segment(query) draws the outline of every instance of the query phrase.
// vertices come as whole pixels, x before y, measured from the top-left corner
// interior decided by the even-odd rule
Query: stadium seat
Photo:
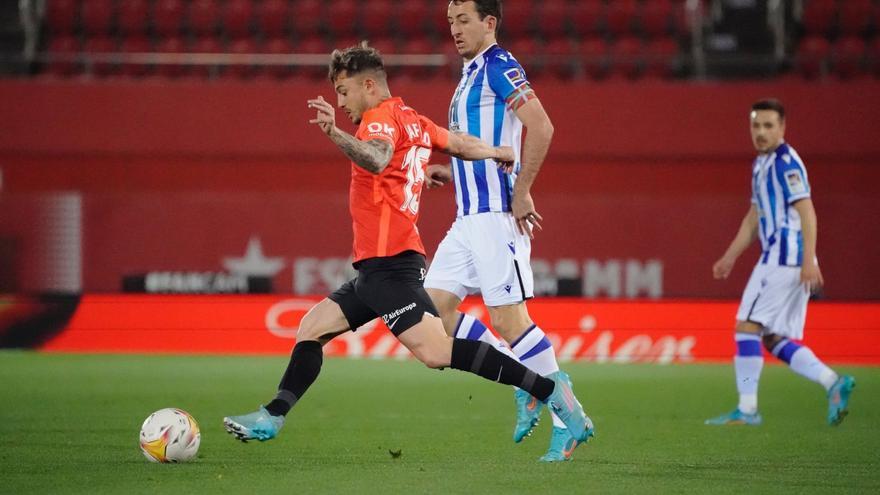
[[[864,74],[864,60],[866,53],[866,44],[861,38],[853,36],[850,36],[839,39],[834,45],[832,51],[832,64],[833,72],[842,78],[846,79],[855,77]]]
[[[47,51],[49,55],[61,55],[65,56],[78,54],[80,46],[78,41],[75,37],[68,35],[61,35],[53,38],[50,42]],[[69,76],[77,72],[79,68],[78,64],[72,61],[52,61],[48,63],[46,70],[49,74],[57,76]]]
[[[117,24],[120,34],[127,36],[137,34],[143,35],[147,30],[149,14],[149,5],[147,0],[126,0],[118,3]]]
[[[676,74],[679,51],[679,46],[675,39],[668,37],[652,39],[647,45],[645,52],[645,66],[644,73],[645,77],[667,79],[672,77]]]
[[[804,7],[802,21],[805,31],[809,34],[828,34],[833,24],[836,14],[836,9],[835,0],[810,0]]]
[[[156,33],[161,36],[172,36],[176,35],[180,32],[184,15],[184,5],[181,0],[156,0],[153,9],[153,26]]]
[[[288,18],[290,13],[288,3],[284,0],[262,0],[257,11],[257,22],[259,31],[266,37],[278,37],[283,35],[288,23]]]
[[[538,43],[532,37],[521,37],[504,46],[518,60],[525,70],[528,79],[537,79],[543,75],[546,61],[542,57],[543,53]]]
[[[220,8],[216,0],[194,0],[189,4],[188,13],[188,21],[189,31],[194,34],[199,35],[212,34],[216,31],[220,17]]]
[[[295,5],[291,16],[291,20],[294,33],[298,38],[302,38],[319,35],[323,21],[323,11],[322,7],[323,3],[319,0],[300,0]]]
[[[880,76],[880,37],[875,37],[868,48],[868,70],[876,77]]]
[[[188,48],[188,53],[203,54],[215,54],[224,52],[222,45],[217,37],[209,35],[200,37],[193,41]],[[217,74],[221,72],[221,68],[216,65],[194,64],[189,73],[195,76],[205,78],[209,77],[213,74]]]
[[[257,74],[263,72],[261,67],[256,66],[252,64],[242,63],[227,65],[223,73],[227,77],[231,77],[243,79],[252,77]],[[226,51],[231,54],[240,55],[253,54],[257,52],[257,47],[255,41],[249,37],[244,37],[230,41]]]
[[[634,24],[638,16],[638,5],[637,0],[613,0],[608,6],[605,18],[607,31],[614,36],[625,36],[632,32]]]
[[[117,51],[116,43],[111,38],[101,35],[87,39],[83,47],[83,51],[86,55],[93,54],[104,54],[113,53]],[[87,62],[85,70],[86,74],[92,74],[99,77],[105,77],[115,72],[116,68],[113,63],[107,62],[99,61],[97,62]]]
[[[557,37],[547,42],[543,49],[545,55],[546,67],[548,73],[558,78],[567,79],[573,78],[577,70],[577,59],[574,57],[575,51],[572,41],[567,37]]]
[[[392,12],[395,6],[391,0],[371,0],[363,3],[361,21],[362,34],[368,39],[384,37],[390,36],[392,32]]]
[[[288,55],[294,53],[294,46],[290,39],[286,37],[279,37],[267,40],[260,51],[264,53],[275,55]],[[271,65],[266,67],[266,74],[277,79],[283,79],[288,77],[292,74],[293,70],[290,65]]]
[[[187,52],[187,48],[185,43],[181,37],[167,37],[159,41],[156,46],[156,52],[162,54],[178,54]],[[170,78],[179,77],[187,73],[189,69],[186,65],[176,64],[157,64],[156,73],[161,76]]]
[[[246,36],[249,32],[253,16],[253,4],[251,0],[227,0],[220,13],[222,28],[225,35],[234,38]]]
[[[839,30],[842,35],[855,35],[862,34],[867,31],[871,24],[872,6],[871,0],[847,0],[840,4],[839,11],[838,26]]]
[[[795,55],[795,64],[797,72],[803,76],[810,79],[824,76],[827,72],[828,61],[831,51],[830,44],[824,36],[818,35],[814,35],[803,38],[800,42]]]
[[[92,36],[108,34],[111,30],[114,11],[112,0],[90,0],[82,3],[80,15],[81,26],[86,34]]]
[[[639,76],[642,68],[642,43],[638,38],[626,36],[618,39],[611,47],[610,60],[611,58],[611,65],[610,69],[612,77],[618,76],[622,76],[628,79],[633,79]]]
[[[599,0],[582,0],[569,5],[568,13],[574,33],[580,37],[584,38],[596,35],[600,30],[600,22],[604,16],[604,4]]]
[[[643,4],[640,17],[642,30],[647,36],[654,37],[665,35],[669,32],[670,22],[673,10],[673,5],[671,0],[648,0]]]
[[[46,19],[49,30],[52,34],[59,35],[64,35],[72,33],[76,24],[78,11],[78,4],[76,0],[54,0],[47,3]]]
[[[532,2],[511,2],[504,5],[502,22],[500,28],[500,33],[501,38],[510,40],[529,35],[532,29],[532,25],[536,8]]]
[[[588,37],[581,41],[578,48],[580,63],[586,75],[593,79],[598,79],[603,77],[607,74],[609,46],[603,39],[596,37]]]
[[[305,54],[316,54],[326,56],[332,51],[331,45],[322,36],[313,36],[299,41],[296,46],[297,52]],[[295,68],[295,73],[311,79],[322,79],[326,78],[328,73],[326,65],[310,65]]]
[[[124,53],[148,53],[153,51],[149,41],[146,37],[139,35],[133,35],[123,39],[121,45],[121,51]],[[121,67],[121,71],[123,75],[131,77],[139,77],[147,75],[151,72],[151,68],[149,64],[137,63],[123,63]]]
[[[435,45],[426,37],[418,37],[410,39],[400,48],[399,52],[403,54],[428,55],[436,53]],[[431,77],[437,72],[437,68],[429,66],[409,66],[401,68],[400,74],[419,79]]]
[[[424,37],[429,29],[425,26],[430,23],[438,38],[446,40],[449,36],[449,28],[445,8],[439,8],[435,2],[426,2],[422,0],[409,0],[405,2],[396,2],[391,14],[394,18],[394,26],[397,32],[406,37],[416,36]]]
[[[357,29],[359,14],[358,3],[354,0],[329,0],[327,3],[327,12],[325,18],[325,24],[329,33],[336,38],[349,37],[357,34]]]
[[[539,19],[537,25],[538,33],[545,38],[560,38],[568,34],[568,3],[564,0],[546,0],[538,5]]]

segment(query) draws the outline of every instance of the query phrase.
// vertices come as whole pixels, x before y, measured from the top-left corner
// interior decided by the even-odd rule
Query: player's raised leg
[[[763,342],[766,349],[779,359],[789,365],[790,369],[796,373],[819,384],[825,389],[828,400],[828,409],[827,420],[830,425],[838,425],[848,413],[848,404],[850,395],[855,385],[855,381],[853,377],[847,375],[841,376],[822,362],[809,347],[776,334],[768,334],[763,337]]]
[[[736,354],[734,358],[734,365],[737,388],[739,395],[739,402],[737,408],[728,413],[706,420],[705,424],[714,425],[737,425],[741,424],[756,426],[763,422],[758,410],[757,394],[760,377],[763,366],[763,358],[760,335],[762,328],[760,324],[748,321],[740,321],[737,325],[735,336],[736,346]]]
[[[349,324],[339,305],[329,298],[323,300],[313,307],[302,319],[297,334],[297,342],[293,349],[287,369],[283,375],[274,399],[254,412],[245,415],[225,417],[223,421],[227,431],[241,441],[256,440],[265,441],[276,437],[289,411],[302,397],[319,375],[323,360],[322,346],[335,336],[348,330]]]

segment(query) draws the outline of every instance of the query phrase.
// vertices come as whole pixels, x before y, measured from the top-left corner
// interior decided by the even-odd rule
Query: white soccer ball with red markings
[[[171,463],[183,462],[193,459],[197,454],[200,444],[200,429],[194,418],[188,412],[175,408],[165,408],[152,413],[143,423],[140,433],[140,447],[144,455],[152,462]]]

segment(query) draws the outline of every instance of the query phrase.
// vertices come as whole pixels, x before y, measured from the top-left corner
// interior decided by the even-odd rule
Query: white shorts
[[[801,267],[775,266],[758,264],[753,271],[745,290],[736,317],[738,321],[749,321],[761,324],[767,332],[795,339],[802,339],[809,295],[809,290],[800,280]]]
[[[531,248],[529,237],[518,232],[511,213],[487,212],[457,218],[438,247],[429,268],[424,284],[425,288],[441,289],[450,292],[463,299],[469,294],[481,293],[485,304],[490,307],[517,304],[533,297],[533,276],[529,261]]]

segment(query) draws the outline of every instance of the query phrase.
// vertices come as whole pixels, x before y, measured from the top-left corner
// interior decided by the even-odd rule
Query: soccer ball
[[[170,463],[184,462],[195,457],[200,445],[200,430],[196,420],[188,413],[178,408],[165,408],[152,413],[144,422],[140,431],[140,448],[147,459],[153,462]]]

